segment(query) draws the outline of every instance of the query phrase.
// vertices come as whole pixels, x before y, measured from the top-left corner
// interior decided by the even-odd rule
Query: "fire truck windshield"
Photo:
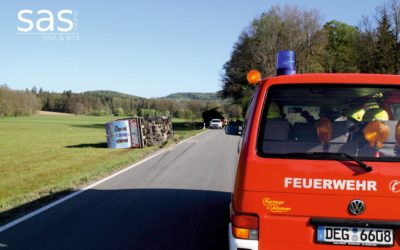
[[[393,161],[400,160],[400,149],[396,146],[400,144],[400,88],[392,86],[340,85],[303,85],[297,84],[295,85],[276,85],[269,88],[262,115],[258,139],[258,154],[264,157],[284,157],[289,155],[301,158],[300,154],[313,152],[340,153],[360,159]],[[312,157],[323,156],[323,154],[316,154]]]

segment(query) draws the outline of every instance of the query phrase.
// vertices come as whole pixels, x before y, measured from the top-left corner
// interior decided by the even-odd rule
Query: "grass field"
[[[53,194],[61,193],[79,188],[83,185],[107,175],[116,170],[141,159],[161,146],[156,146],[140,149],[107,149],[104,124],[115,119],[115,117],[59,116],[31,116],[33,117],[9,118],[0,118],[0,215],[0,219],[7,216],[8,212],[43,197],[49,197]],[[192,129],[182,120],[174,121],[175,140],[180,140],[202,131]]]

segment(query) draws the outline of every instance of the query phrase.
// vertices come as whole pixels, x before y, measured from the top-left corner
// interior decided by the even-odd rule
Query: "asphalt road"
[[[202,249],[228,249],[228,237],[227,228],[229,217],[229,203],[235,175],[235,162],[239,137],[225,134],[222,130],[211,130],[169,149],[163,153],[50,209],[0,233],[0,249],[141,249]]]

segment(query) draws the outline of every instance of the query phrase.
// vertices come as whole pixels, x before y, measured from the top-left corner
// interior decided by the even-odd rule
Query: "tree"
[[[241,118],[242,116],[243,111],[241,106],[237,104],[232,104],[234,105],[229,105],[228,112],[229,117],[232,118]]]
[[[256,60],[253,56],[252,49],[252,43],[255,41],[249,35],[245,33],[239,39],[234,48],[234,50],[229,61],[225,63],[224,68],[225,74],[223,80],[223,87],[222,96],[225,98],[233,98],[234,101],[239,102],[243,99],[244,96],[249,95],[253,93],[254,87],[247,85],[246,74],[251,68],[260,68],[256,66]]]
[[[31,93],[36,94],[34,95],[38,94],[38,92],[36,86],[35,86],[31,89]]]
[[[397,44],[395,34],[392,29],[390,21],[386,11],[382,11],[379,21],[377,31],[377,39],[375,53],[374,57],[375,67],[375,73],[388,73],[395,74],[397,69],[396,68],[396,48]]]
[[[28,90],[26,91],[17,91],[9,89],[6,85],[0,85],[0,116],[25,116],[30,115],[37,111],[39,104],[35,95]]]
[[[187,120],[192,120],[194,118],[193,113],[191,110],[185,110],[184,114],[184,118]]]
[[[356,44],[359,46],[355,46],[354,50],[356,58],[356,62],[359,72],[364,73],[371,73],[375,72],[374,58],[375,54],[376,33],[369,18],[367,17],[363,17],[361,22],[358,28],[359,32],[356,38]]]
[[[193,117],[196,118],[200,118],[201,116],[202,111],[203,111],[205,106],[203,102],[199,100],[190,100],[188,103],[188,107],[191,112],[193,113]]]
[[[156,110],[154,109],[141,109],[140,112],[140,116],[146,117],[150,116],[154,116],[158,114]]]
[[[84,114],[85,106],[80,102],[72,102],[69,108],[72,113],[76,115],[79,115]]]
[[[222,105],[218,102],[216,101],[210,101],[208,102],[207,103],[205,109],[208,110],[216,108],[218,108]]]
[[[278,6],[274,6],[267,12],[262,14],[260,18],[253,21],[250,32],[254,41],[252,51],[257,65],[261,66],[261,70],[264,76],[275,75],[275,61],[276,55],[279,50],[292,50],[297,52],[297,68],[298,72],[315,72],[320,70],[320,66],[316,60],[320,50],[320,45],[323,40],[323,33],[319,32],[321,27],[321,20],[319,12],[315,10],[302,10],[294,6],[286,6],[282,8]]]
[[[399,0],[391,0],[389,4],[389,14],[390,16],[392,21],[394,34],[396,42],[395,51],[395,56],[394,54],[395,60],[395,74],[399,74],[400,66],[400,4]]]
[[[125,112],[123,108],[120,107],[116,109],[116,111],[115,115],[118,116],[124,116],[125,114]]]
[[[320,72],[322,68],[317,59],[321,50],[321,46],[323,39],[323,34],[320,30],[320,14],[316,11],[303,11],[296,7],[286,7],[282,8],[275,6],[254,20],[249,28],[242,33],[234,47],[230,60],[223,67],[224,71],[222,96],[225,98],[232,98],[235,103],[241,104],[245,111],[255,87],[247,84],[246,74],[249,70],[254,68],[260,70],[263,76],[275,75],[275,67],[276,55],[279,50],[294,50],[297,54],[297,63],[299,72]]]
[[[327,38],[327,42],[325,46],[321,64],[323,65],[325,72],[333,73],[340,72],[358,72],[357,63],[355,51],[356,41],[357,36],[358,38],[358,30],[354,27],[348,25],[338,21],[335,20],[328,22],[324,25],[323,29],[326,34]]]
[[[400,0],[389,0],[378,6],[377,10],[379,18],[378,21],[380,27],[382,24],[383,18],[385,15],[387,19],[390,26],[390,30],[394,38],[395,42],[393,50],[393,58],[391,58],[393,61],[393,72],[388,72],[390,73],[399,74],[400,68]],[[379,31],[379,26],[378,29]],[[379,72],[381,71],[376,71]]]

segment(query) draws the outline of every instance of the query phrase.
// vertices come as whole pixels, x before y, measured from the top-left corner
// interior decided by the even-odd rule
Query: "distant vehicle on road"
[[[222,123],[221,119],[212,119],[210,122],[209,128],[218,129],[222,129],[223,125],[223,121]]]
[[[237,176],[231,204],[231,223],[229,227],[230,250],[270,250],[287,249],[310,250],[332,249],[341,250],[382,249],[400,249],[400,215],[399,210],[400,178],[400,77],[396,75],[372,74],[295,74],[295,68],[291,66],[296,60],[291,55],[282,62],[279,52],[277,75],[262,80],[259,71],[248,75],[249,82],[258,85],[249,107],[244,126],[237,164]]]
[[[240,120],[235,120],[237,121],[231,120],[227,126],[225,126],[225,133],[229,135],[242,135],[243,126],[243,122]]]

